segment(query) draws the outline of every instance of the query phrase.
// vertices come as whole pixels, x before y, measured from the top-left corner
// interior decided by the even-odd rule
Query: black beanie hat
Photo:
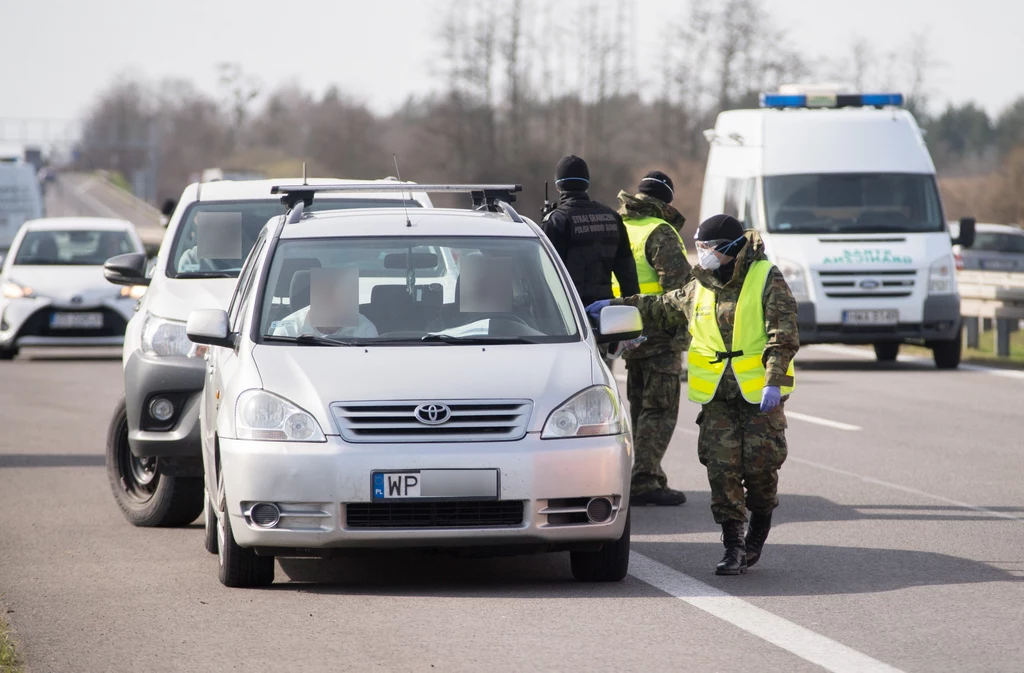
[[[589,170],[585,160],[575,155],[568,155],[561,158],[556,166],[555,175],[555,187],[560,191],[586,191],[589,186]]]
[[[695,236],[695,240],[702,241],[725,240],[732,241],[744,236],[744,230],[742,225],[737,219],[732,216],[724,214],[718,214],[707,219],[699,225]]]
[[[674,195],[674,184],[670,177],[663,172],[655,170],[649,172],[641,179],[638,190],[639,192],[660,200],[667,204],[672,202]]]

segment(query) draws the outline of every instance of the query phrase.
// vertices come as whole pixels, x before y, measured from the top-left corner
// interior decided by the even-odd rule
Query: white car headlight
[[[324,442],[326,439],[319,425],[312,415],[283,398],[263,390],[250,390],[241,394],[237,400],[235,416],[236,432],[239,439],[278,441]]]
[[[775,262],[787,283],[794,297],[798,301],[809,301],[809,296],[805,273],[799,264],[785,259],[777,259]]]
[[[142,349],[146,354],[156,356],[188,356],[192,343],[186,336],[186,323],[177,321],[162,319],[149,314],[146,318],[143,326],[141,339]]]
[[[955,276],[956,264],[954,259],[950,254],[937,260],[930,266],[929,273],[929,294],[952,294],[955,290]]]
[[[3,283],[2,290],[3,297],[9,299],[31,298],[35,296],[32,288],[20,285],[20,284],[14,281],[8,281]]]
[[[613,391],[606,386],[595,386],[577,394],[551,413],[546,422],[542,432],[542,439],[608,435],[617,435],[626,431],[626,426],[620,405]]]

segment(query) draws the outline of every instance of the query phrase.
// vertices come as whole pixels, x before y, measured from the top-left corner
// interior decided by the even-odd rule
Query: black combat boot
[[[716,565],[716,575],[738,575],[744,573],[747,568],[746,554],[743,537],[744,533],[744,521],[730,521],[721,525],[724,533],[722,539],[726,550],[722,560]]]
[[[747,567],[753,566],[758,560],[771,527],[772,515],[752,513],[751,516],[749,526],[745,539],[745,545],[747,557]]]
[[[686,503],[686,495],[681,491],[671,489],[667,487],[636,495],[631,495],[630,500],[630,506],[644,506],[648,505],[665,506],[677,506]]]

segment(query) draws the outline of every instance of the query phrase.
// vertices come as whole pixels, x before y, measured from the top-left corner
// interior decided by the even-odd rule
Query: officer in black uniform
[[[589,187],[589,170],[585,160],[572,154],[562,158],[556,166],[555,185],[560,194],[558,205],[543,218],[543,228],[565,265],[584,304],[613,297],[611,276],[614,272],[620,285],[622,297],[639,294],[636,268],[624,223],[616,211],[590,199],[587,191]]]

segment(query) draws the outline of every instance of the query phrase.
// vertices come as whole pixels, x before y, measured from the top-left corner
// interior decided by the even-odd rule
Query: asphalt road
[[[70,172],[58,174],[56,181],[46,187],[46,216],[51,217],[80,216],[126,219],[135,225],[144,243],[155,250],[162,240],[165,230],[159,223],[160,213],[156,209],[96,175]]]
[[[408,552],[362,554],[331,561],[280,561],[277,584],[265,590],[230,590],[218,584],[216,558],[203,551],[200,525],[170,530],[135,529],[123,520],[109,491],[102,456],[106,424],[122,385],[118,354],[30,352],[0,367],[0,597],[32,672],[303,670],[487,671],[810,670],[1003,671],[1024,669],[1024,433],[1024,375],[981,370],[940,372],[918,361],[883,366],[844,350],[808,348],[799,356],[798,388],[789,405],[790,458],[781,473],[782,503],[762,561],[743,577],[721,578],[712,574],[722,549],[708,508],[709,490],[695,454],[695,406],[684,402],[666,465],[673,484],[686,490],[691,500],[681,508],[635,510],[633,573],[619,585],[584,585],[570,579],[567,555],[471,560]]]

